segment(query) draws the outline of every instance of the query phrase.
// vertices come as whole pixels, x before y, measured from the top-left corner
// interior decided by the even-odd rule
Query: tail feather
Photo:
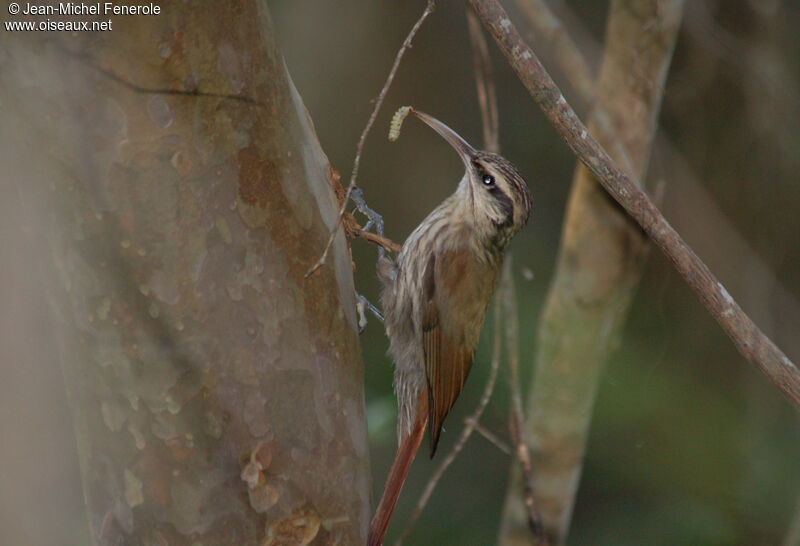
[[[388,527],[388,523],[400,493],[407,474],[424,435],[426,425],[428,420],[427,411],[418,411],[418,415],[411,433],[404,438],[400,444],[394,461],[388,475],[380,502],[371,522],[367,542],[367,546],[381,546]],[[427,409],[421,406],[420,410]]]

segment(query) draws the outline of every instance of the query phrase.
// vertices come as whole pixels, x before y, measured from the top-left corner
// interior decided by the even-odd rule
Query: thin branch
[[[371,243],[379,246],[389,251],[398,252],[402,249],[402,246],[386,237],[379,234],[367,231],[358,222],[352,213],[346,212],[342,217],[342,221],[346,234],[349,238],[360,237]],[[331,168],[329,174],[332,187],[340,207],[347,203],[345,190],[340,183],[340,176],[337,170]]]
[[[487,151],[495,153],[500,153],[499,134],[499,117],[492,66],[486,41],[478,19],[472,10],[467,7],[466,11],[470,41],[472,51],[477,92],[481,115],[483,132],[484,146]]]
[[[523,477],[525,504],[527,511],[528,524],[541,546],[547,546],[548,542],[536,504],[530,452],[526,442],[522,400],[520,387],[519,372],[519,334],[518,311],[514,285],[511,269],[511,256],[507,256],[502,273],[503,293],[503,303],[505,322],[506,344],[508,355],[509,373],[509,380],[512,397],[511,411],[509,426],[517,457],[519,459]]]
[[[650,199],[610,158],[579,119],[534,53],[519,35],[506,13],[496,0],[470,0],[471,4],[495,39],[520,79],[563,139],[607,191],[630,215],[659,247],[732,340],[741,354],[764,373],[780,388],[796,407],[800,406],[800,371],[742,310],[723,286],[670,225]]]
[[[465,427],[456,443],[431,476],[417,503],[415,509],[394,545],[399,546],[408,534],[424,509],[441,477],[463,448],[473,432],[489,401],[493,392],[500,363],[502,337],[501,316],[502,298],[499,293],[495,295],[494,310],[494,335],[492,356],[489,377],[479,402],[472,414],[465,421]],[[501,286],[498,293],[505,289]]]
[[[473,420],[472,418],[466,418],[464,423],[472,425],[475,432],[482,436],[501,451],[507,455],[512,455],[512,450],[505,442],[478,422]]]
[[[400,252],[402,246],[388,238],[362,229],[359,227],[352,231],[352,236],[362,238],[371,243],[379,246],[391,252]]]
[[[352,171],[344,202],[339,211],[336,222],[331,230],[329,238],[322,254],[315,264],[308,271],[305,276],[308,277],[323,265],[324,265],[336,234],[342,221],[346,206],[355,187],[360,163],[361,156],[366,138],[373,125],[394,78],[404,54],[411,46],[412,41],[424,21],[434,10],[435,0],[428,0],[425,9],[410,31],[402,45],[398,51],[391,69],[383,86],[376,100],[375,105],[366,125],[363,130],[358,142]]]

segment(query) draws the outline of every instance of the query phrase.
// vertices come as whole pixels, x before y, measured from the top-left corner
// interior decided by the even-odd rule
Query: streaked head
[[[441,135],[456,151],[464,163],[471,201],[470,206],[477,220],[486,219],[497,231],[498,241],[503,247],[516,232],[524,226],[530,215],[532,207],[532,199],[527,183],[517,168],[502,156],[488,152],[476,150],[449,127],[435,118],[417,110],[411,110],[414,114]]]

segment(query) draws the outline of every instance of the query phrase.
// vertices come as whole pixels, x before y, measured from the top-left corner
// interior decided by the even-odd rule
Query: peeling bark
[[[264,2],[205,3],[202,10],[164,6],[160,16],[119,18],[110,33],[5,34],[0,40],[0,81],[5,117],[1,136],[3,162],[41,222],[46,241],[41,251],[73,416],[91,530],[96,544],[352,544],[364,542],[369,513],[368,456],[360,347],[356,332],[351,264],[343,235],[336,236],[329,265],[307,280],[303,276],[321,252],[337,214],[327,161],[275,44],[269,15]]]
[[[532,444],[535,493],[543,524],[554,545],[565,542],[579,480],[599,373],[618,339],[632,298],[639,281],[647,247],[643,233],[608,196],[584,165],[578,165],[569,199],[559,257],[538,335],[536,366],[527,410],[527,434]],[[621,144],[634,171],[628,174],[640,181],[646,172],[665,80],[679,26],[682,1],[616,0],[611,5],[606,36],[605,54],[596,92],[597,107],[589,126],[606,150],[617,150]],[[503,544],[532,543],[516,471],[508,493],[500,537]],[[596,130],[598,125],[613,127],[615,136]],[[597,120],[598,110],[607,118]]]

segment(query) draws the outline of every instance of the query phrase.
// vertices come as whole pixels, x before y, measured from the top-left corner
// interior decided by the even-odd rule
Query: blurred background
[[[800,421],[778,390],[744,360],[659,251],[652,250],[620,344],[603,373],[594,412],[581,485],[570,532],[569,544],[800,544]],[[800,197],[800,4],[784,0],[688,1],[659,117],[662,130],[650,163],[647,187],[665,183],[663,212],[755,321],[796,362],[800,361]],[[36,248],[31,249],[15,185],[5,178],[0,186],[0,334],[0,544],[88,544],[74,441],[45,300],[35,274]],[[481,127],[463,2],[440,2],[407,53],[364,150],[359,180],[370,205],[384,216],[387,236],[400,243],[430,210],[453,191],[463,172],[458,158],[434,132],[409,118],[397,143],[386,140],[389,121],[397,106],[412,105],[439,118],[475,145],[481,145]],[[273,21],[288,69],[308,109],[332,166],[348,181],[358,138],[400,45],[424,6],[424,1],[354,1],[269,0]],[[535,200],[532,220],[511,246],[520,313],[523,393],[531,377],[538,320],[555,262],[575,158],[557,136],[490,40],[499,103],[502,152],[527,176]],[[476,434],[442,479],[406,544],[493,544],[496,538],[508,479],[510,458]],[[372,321],[362,337],[373,474],[373,495],[378,498],[395,449],[395,407],[388,342],[379,323]],[[389,540],[401,530],[430,474],[450,448],[479,398],[487,377],[492,326],[490,312],[472,375],[446,424],[437,459],[417,458],[390,527]],[[549,1],[596,70],[600,57],[607,2]],[[357,289],[376,304],[379,297],[373,246],[353,240]],[[507,441],[509,392],[505,367],[482,423]],[[545,49],[536,51],[581,117],[587,112]],[[511,1],[503,2],[521,33],[527,25]]]
[[[598,395],[569,544],[780,544],[786,537],[800,497],[800,422],[781,394],[743,359],[658,250],[652,250],[619,349],[606,367]],[[800,356],[800,96],[800,48],[793,28],[800,23],[800,6],[793,2],[746,0],[687,2],[659,122],[670,147],[657,145],[649,166],[648,185],[664,180],[664,213],[759,324],[796,361]],[[463,2],[440,2],[408,50],[363,154],[359,182],[372,206],[385,216],[387,236],[399,242],[453,189],[463,172],[457,156],[431,130],[409,118],[396,144],[385,137],[394,109],[407,103],[438,117],[477,146],[482,134]],[[345,182],[349,179],[356,143],[400,44],[424,7],[424,2],[318,2],[292,0],[270,2],[286,63],[314,121],[322,146]],[[526,174],[534,196],[533,218],[511,245],[520,312],[524,383],[530,378],[538,320],[555,261],[575,159],[543,117],[490,38],[499,103],[502,152]],[[406,544],[491,544],[495,540],[507,482],[509,458],[476,434],[442,480]],[[374,495],[379,495],[395,449],[395,403],[391,388],[392,368],[382,327],[373,321],[363,336]],[[449,418],[437,459],[418,457],[402,495],[388,538],[401,530],[429,476],[460,433],[463,418],[474,410],[486,379],[491,352],[491,317],[467,387]],[[608,7],[606,2],[566,2],[548,1],[597,69]],[[375,302],[378,298],[374,247],[355,240],[356,287]],[[508,375],[502,375],[484,419],[488,428],[507,440]],[[587,112],[545,48],[536,50],[580,116]],[[515,2],[503,2],[521,33],[527,25]]]

